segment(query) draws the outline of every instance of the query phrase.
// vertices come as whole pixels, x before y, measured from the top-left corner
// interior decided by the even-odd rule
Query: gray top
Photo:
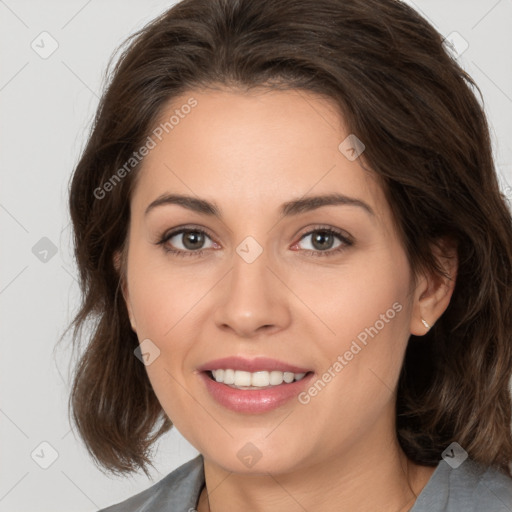
[[[503,473],[493,468],[483,466],[468,458],[458,467],[454,469],[442,459],[416,501],[410,512],[512,512],[512,479]],[[204,481],[203,456],[199,455],[178,468],[149,488],[120,503],[101,510],[98,512],[194,512]]]

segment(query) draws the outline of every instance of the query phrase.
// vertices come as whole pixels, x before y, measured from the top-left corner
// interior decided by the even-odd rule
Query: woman
[[[512,511],[510,373],[512,366],[512,227],[510,213],[498,186],[485,116],[471,88],[473,81],[448,54],[438,33],[410,7],[393,0],[184,0],[136,34],[114,69],[112,80],[102,98],[90,138],[71,181],[70,204],[84,302],[74,322],[75,334],[91,319],[96,322],[76,372],[71,398],[73,419],[94,460],[113,473],[147,470],[150,446],[174,425],[201,454],[140,494],[104,511],[212,510],[296,511]]]

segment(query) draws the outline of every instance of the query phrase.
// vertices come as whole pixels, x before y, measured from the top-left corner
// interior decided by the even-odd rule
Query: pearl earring
[[[424,326],[428,329],[430,329],[430,325],[422,318],[421,320]]]

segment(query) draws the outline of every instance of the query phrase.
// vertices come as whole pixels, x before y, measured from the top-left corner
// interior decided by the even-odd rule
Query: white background
[[[169,1],[97,0],[47,1],[0,0],[0,167],[1,171],[0,210],[2,249],[0,254],[1,378],[0,430],[2,462],[0,468],[0,510],[9,512],[60,511],[90,512],[122,500],[148,487],[197,453],[174,429],[157,444],[156,470],[149,481],[143,474],[123,479],[108,478],[95,467],[68,423],[67,406],[70,378],[68,344],[64,343],[54,358],[53,351],[56,341],[70,321],[78,300],[78,287],[71,249],[67,194],[68,181],[82,149],[101,91],[103,74],[110,55],[124,39],[171,5]],[[493,143],[503,190],[511,197],[512,164],[512,0],[417,0],[408,2],[419,10],[445,37],[456,30],[470,45],[459,59],[481,88],[492,129]],[[48,31],[60,46],[49,58],[43,59],[30,47],[42,31]],[[58,459],[47,469],[42,469],[31,457],[31,453],[45,440],[58,452]],[[31,250],[45,236],[56,246],[57,253],[44,264]]]

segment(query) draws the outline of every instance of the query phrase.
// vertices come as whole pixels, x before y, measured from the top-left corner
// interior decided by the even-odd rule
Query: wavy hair
[[[364,162],[381,180],[412,269],[441,273],[433,248],[444,236],[457,241],[459,267],[450,306],[425,337],[410,337],[398,385],[396,409],[397,438],[406,455],[418,464],[436,466],[445,447],[456,440],[474,460],[512,474],[511,401],[509,383],[512,364],[512,224],[508,203],[499,188],[486,117],[474,91],[479,88],[446,49],[442,36],[412,8],[396,0],[182,0],[128,39],[110,73],[84,149],[70,181],[69,203],[82,300],[72,324],[74,346],[79,344],[87,324],[86,344],[74,371],[70,402],[73,422],[98,467],[117,474],[148,469],[152,444],[172,427],[151,386],[144,365],[133,355],[138,343],[119,293],[125,267],[118,271],[113,262],[115,252],[123,249],[130,219],[129,203],[140,162],[104,194],[97,192],[141,147],[170,101],[187,91],[215,88],[302,90],[321,95],[337,105],[348,128],[366,144]]]

